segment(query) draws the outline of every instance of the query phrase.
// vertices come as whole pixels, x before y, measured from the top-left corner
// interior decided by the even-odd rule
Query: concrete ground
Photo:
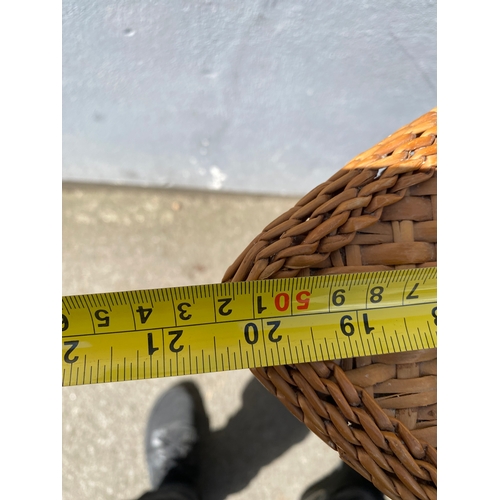
[[[149,411],[162,392],[185,379],[193,380],[200,390],[211,424],[211,435],[205,449],[203,474],[204,500],[242,499],[277,500],[298,500],[307,487],[333,470],[339,463],[338,456],[299,422],[245,370],[202,375],[62,388],[63,414],[63,500],[133,500],[149,488],[143,441]],[[64,184],[63,189],[63,295],[165,287],[219,282],[227,268],[255,235],[270,221],[293,205],[297,199],[235,195],[213,193]]]

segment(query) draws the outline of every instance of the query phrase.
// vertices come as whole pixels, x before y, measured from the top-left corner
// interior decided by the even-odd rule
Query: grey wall
[[[330,176],[348,160],[436,105],[436,1],[428,0],[261,1],[199,0],[144,1],[104,0],[63,0],[63,180],[196,188],[279,194],[302,194]]]

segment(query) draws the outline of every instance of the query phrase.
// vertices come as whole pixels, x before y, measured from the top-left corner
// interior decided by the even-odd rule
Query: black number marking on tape
[[[140,317],[141,324],[145,324],[147,320],[153,311],[153,309],[151,308],[144,308],[142,305],[137,308],[136,312],[138,312]]]
[[[175,346],[176,343],[180,338],[183,332],[183,330],[176,330],[168,332],[169,335],[173,335],[174,337],[171,341],[169,345],[169,348],[171,352],[177,353],[183,350],[184,346],[184,345]]]
[[[248,344],[253,345],[257,343],[259,338],[259,328],[255,323],[251,322],[245,325],[244,330],[244,334],[245,340]],[[275,336],[275,333],[281,324],[281,320],[276,320],[272,321],[267,321],[266,325],[272,327],[268,334],[268,338],[272,343],[277,343],[282,340],[282,335]]]
[[[413,287],[409,294],[408,294],[406,298],[407,300],[418,299],[419,297],[418,295],[414,295],[414,293],[419,285],[418,281]]]
[[[62,330],[63,332],[67,330],[69,327],[69,321],[66,315],[62,314]]]
[[[250,322],[245,325],[244,330],[244,336],[247,343],[251,345],[257,343],[259,334],[257,325],[254,323]],[[253,332],[253,338],[250,338],[250,330],[254,331]]]
[[[148,332],[148,353],[151,357],[155,351],[159,350],[159,348],[153,346],[153,335],[151,331],[149,334]]]
[[[229,309],[225,310],[225,308],[229,305],[232,300],[232,298],[221,298],[223,299],[218,299],[218,302],[221,303],[221,304],[218,311],[220,315],[224,316],[228,316],[232,313],[232,309]]]
[[[97,320],[101,321],[101,323],[97,323],[98,328],[99,327],[109,327],[110,323],[110,317],[108,316],[109,312],[103,309],[99,309],[101,310],[96,310],[94,314]]]
[[[367,313],[363,313],[363,322],[366,334],[370,334],[375,328],[370,326],[369,323],[368,319],[368,315]]]
[[[281,340],[282,340],[282,335],[279,335],[275,337],[274,334],[282,322],[278,320],[275,321],[269,321],[268,320],[267,325],[272,325],[272,329],[270,331],[268,335],[269,340],[272,342],[277,343]]]
[[[192,315],[188,313],[187,308],[192,306],[191,305],[191,304],[187,302],[183,302],[178,305],[177,308],[180,313],[179,317],[183,320],[189,320],[192,316]]]
[[[65,352],[64,357],[64,361],[69,364],[76,362],[79,358],[80,357],[76,355],[72,358],[70,358],[70,354],[75,350],[79,343],[79,341],[67,341],[63,344],[71,347]]]
[[[258,313],[261,314],[262,314],[263,311],[267,309],[267,307],[262,305],[262,296],[257,296],[257,305]]]
[[[338,289],[333,293],[332,298],[333,305],[338,306],[342,306],[345,302],[345,297],[343,294],[345,293],[345,289]]]
[[[347,336],[351,336],[354,334],[355,330],[354,325],[348,321],[352,321],[353,318],[349,315],[346,315],[341,318],[340,325],[341,330],[343,334]]]
[[[384,290],[385,289],[381,286],[376,286],[370,290],[370,302],[373,303],[380,303],[382,300],[382,294]]]

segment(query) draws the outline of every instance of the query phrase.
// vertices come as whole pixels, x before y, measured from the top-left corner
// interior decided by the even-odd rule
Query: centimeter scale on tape
[[[339,359],[434,348],[437,342],[437,267],[424,268],[205,285],[72,296],[62,297],[62,386],[134,380],[268,366]]]

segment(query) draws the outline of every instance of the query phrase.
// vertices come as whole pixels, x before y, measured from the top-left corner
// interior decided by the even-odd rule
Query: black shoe
[[[300,500],[384,500],[383,494],[368,481],[345,463],[343,463],[329,475],[307,489]]]
[[[146,458],[151,482],[154,491],[171,484],[182,485],[197,492],[197,483],[199,475],[200,451],[200,440],[208,431],[208,419],[205,413],[201,397],[194,384],[187,382],[171,388],[158,399],[150,415],[146,433]]]

